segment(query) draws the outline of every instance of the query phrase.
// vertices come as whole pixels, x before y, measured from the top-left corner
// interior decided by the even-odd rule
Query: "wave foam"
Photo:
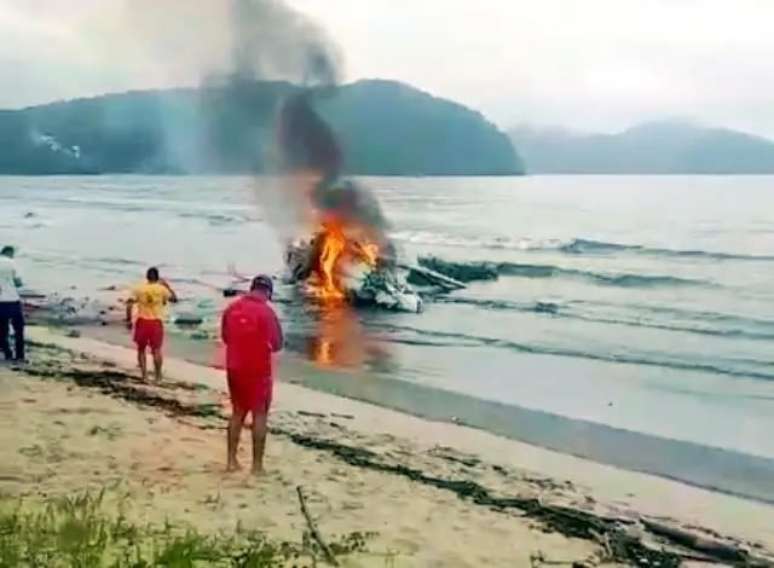
[[[757,255],[729,252],[709,251],[697,249],[674,249],[648,246],[639,244],[627,244],[580,238],[568,239],[540,239],[505,237],[472,237],[422,231],[401,231],[391,235],[394,240],[419,245],[439,246],[471,249],[528,251],[554,251],[570,255],[601,255],[630,254],[679,258],[692,258],[722,261],[729,260],[767,262],[774,261],[774,255]]]
[[[771,381],[774,380],[774,373],[761,370],[761,367],[771,367],[769,362],[746,360],[731,360],[703,358],[699,361],[693,361],[666,354],[628,352],[599,352],[541,344],[519,343],[504,339],[451,332],[444,332],[399,325],[381,324],[376,327],[398,334],[403,333],[415,334],[426,345],[431,345],[440,339],[438,345],[462,347],[490,347],[508,349],[518,352],[576,358],[606,362],[659,367],[682,371],[689,371]],[[412,339],[398,335],[385,340],[406,343]],[[750,365],[746,367],[742,366],[735,366],[739,363]]]

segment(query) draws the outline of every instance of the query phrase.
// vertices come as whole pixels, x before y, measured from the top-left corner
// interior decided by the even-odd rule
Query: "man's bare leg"
[[[138,363],[141,373],[141,378],[143,382],[147,382],[147,357],[146,350],[138,348],[137,353]]]
[[[253,440],[253,457],[252,474],[261,475],[264,471],[263,463],[265,451],[267,432],[267,412],[254,411],[253,416],[252,438]]]
[[[227,432],[227,471],[232,472],[242,468],[237,459],[237,452],[241,433],[247,413],[240,409],[235,408],[229,421]]]
[[[161,349],[156,349],[152,351],[154,366],[154,377],[157,382],[161,382],[162,378],[163,356]]]

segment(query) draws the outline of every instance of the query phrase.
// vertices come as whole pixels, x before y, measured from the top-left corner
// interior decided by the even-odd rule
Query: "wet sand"
[[[602,423],[576,419],[512,404],[506,404],[399,379],[387,380],[381,375],[364,371],[353,372],[316,367],[291,352],[282,357],[281,378],[312,389],[371,403],[437,421],[453,422],[479,428],[517,441],[628,470],[652,474],[700,487],[774,504],[774,459],[734,450],[721,448],[618,428]],[[217,359],[215,342],[190,339],[184,332],[169,333],[168,346],[170,353],[193,363],[212,365]],[[118,345],[131,346],[130,338],[121,325],[80,327],[84,335]],[[564,366],[552,371],[569,374],[573,373],[572,362],[559,361]],[[526,367],[522,372],[539,374],[545,370],[537,363],[534,368]],[[651,422],[658,422],[656,406],[649,413]],[[694,421],[703,420],[698,415]]]
[[[0,369],[1,433],[0,487],[3,495],[35,498],[110,487],[134,518],[161,523],[169,520],[212,532],[233,530],[238,522],[282,539],[299,539],[305,525],[295,491],[301,485],[323,535],[372,532],[367,552],[346,560],[353,565],[442,566],[527,566],[543,560],[592,564],[636,562],[608,544],[624,539],[633,555],[645,556],[666,546],[687,557],[697,558],[709,551],[766,556],[765,549],[774,550],[774,507],[588,462],[452,424],[429,421],[282,382],[278,386],[267,459],[269,474],[259,481],[244,473],[229,476],[223,474],[223,375],[219,371],[172,359],[167,362],[167,383],[150,387],[136,382],[132,351],[86,338],[67,338],[44,329],[33,329],[33,363],[24,372]],[[692,550],[673,546],[677,535],[689,535],[697,546]],[[245,444],[242,461],[249,462]],[[663,564],[673,557],[657,556]]]

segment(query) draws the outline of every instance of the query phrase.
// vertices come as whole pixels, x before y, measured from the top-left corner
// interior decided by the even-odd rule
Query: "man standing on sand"
[[[222,317],[221,334],[226,347],[226,366],[229,392],[232,404],[232,415],[228,425],[227,446],[227,471],[233,471],[241,469],[236,456],[241,432],[248,413],[252,413],[253,464],[252,471],[256,474],[262,473],[267,431],[267,418],[273,391],[272,356],[283,347],[283,334],[278,318],[269,303],[273,294],[273,283],[270,277],[260,274],[252,280],[249,293],[234,301],[224,312]]]
[[[154,373],[156,381],[161,381],[163,361],[162,349],[164,337],[163,319],[165,314],[166,305],[170,302],[175,303],[178,299],[175,293],[166,281],[160,278],[158,268],[150,267],[146,274],[146,282],[136,286],[126,304],[126,323],[132,329],[132,310],[136,305],[136,314],[133,337],[137,347],[138,364],[140,368],[143,381],[147,381],[147,347],[151,349],[154,365]]]
[[[17,289],[23,285],[17,271],[14,260],[15,250],[13,246],[4,246],[0,252],[0,349],[3,353],[5,360],[12,360],[22,363],[25,359],[24,329],[25,324],[21,299]],[[12,354],[8,341],[9,325],[13,327],[15,339],[15,348]]]

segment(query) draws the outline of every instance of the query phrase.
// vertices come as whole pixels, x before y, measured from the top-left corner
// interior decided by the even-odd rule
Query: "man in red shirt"
[[[227,445],[228,453],[227,471],[234,471],[240,468],[237,458],[237,451],[241,432],[247,413],[253,413],[253,473],[262,473],[267,429],[267,417],[272,398],[273,383],[272,368],[272,355],[280,350],[283,344],[283,333],[277,317],[269,302],[273,293],[273,283],[270,277],[260,274],[252,280],[250,292],[230,304],[223,314],[221,323],[222,337],[226,347],[226,365],[228,384],[232,405],[232,414],[228,427]]]

